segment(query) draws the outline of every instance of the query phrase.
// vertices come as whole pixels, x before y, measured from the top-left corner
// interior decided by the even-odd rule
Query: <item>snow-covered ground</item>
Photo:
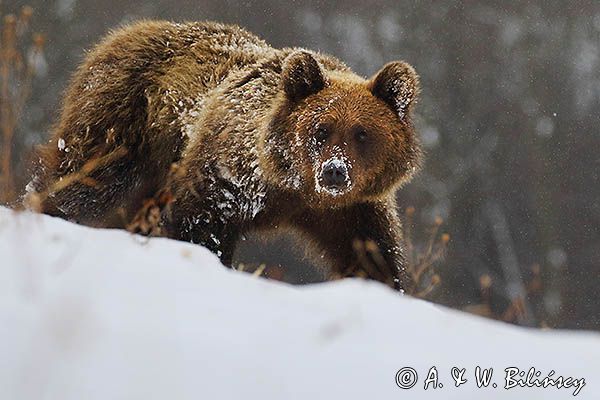
[[[534,366],[541,380],[553,370],[552,378],[571,377],[570,385],[586,383],[576,398],[600,399],[600,334],[531,330],[478,318],[395,293],[380,284],[354,280],[300,287],[273,282],[223,268],[216,257],[201,247],[164,239],[146,239],[120,231],[90,229],[49,217],[0,209],[0,399],[113,399],[396,399],[401,398],[426,399],[571,399],[577,388],[505,388],[506,368],[517,367],[525,371]],[[396,382],[396,373],[404,367],[414,368],[419,380],[412,389],[401,389]],[[476,388],[475,367],[494,368],[488,388]],[[440,386],[424,390],[425,378],[433,378],[435,365]],[[455,388],[460,372],[451,368],[464,368],[465,383]],[[399,383],[410,385],[410,370],[404,370]]]

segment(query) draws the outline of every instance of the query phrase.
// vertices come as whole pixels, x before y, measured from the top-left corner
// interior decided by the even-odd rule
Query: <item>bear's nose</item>
[[[324,185],[328,187],[342,188],[346,186],[348,176],[348,172],[345,164],[332,161],[326,163],[323,167],[322,174],[322,180]]]

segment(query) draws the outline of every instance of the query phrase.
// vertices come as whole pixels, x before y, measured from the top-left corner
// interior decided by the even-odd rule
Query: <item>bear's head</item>
[[[281,91],[263,139],[264,159],[272,183],[286,190],[298,191],[314,207],[338,207],[362,201],[379,199],[409,180],[419,166],[421,152],[411,119],[411,113],[419,91],[419,79],[413,68],[404,62],[393,62],[386,65],[369,80],[365,80],[348,71],[334,71],[326,69],[317,61],[317,57],[305,51],[297,51],[290,54],[283,62],[281,76]]]

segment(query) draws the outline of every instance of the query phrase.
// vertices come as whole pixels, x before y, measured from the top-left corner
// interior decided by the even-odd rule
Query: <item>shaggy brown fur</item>
[[[199,243],[215,251],[228,266],[238,239],[245,231],[291,227],[301,232],[328,255],[334,273],[339,276],[366,276],[399,288],[410,286],[405,272],[400,224],[395,208],[395,192],[418,168],[420,153],[409,114],[419,89],[417,75],[410,66],[402,62],[389,63],[369,81],[356,76],[342,63],[332,57],[301,49],[275,49],[239,27],[210,23],[141,22],[112,33],[88,55],[75,75],[65,98],[62,114],[49,144],[42,150],[41,164],[32,181],[33,190],[43,194],[42,211],[91,226],[124,227],[148,214],[155,198],[163,199],[161,218],[162,233],[177,239]],[[178,163],[177,171],[170,174],[172,163]]]

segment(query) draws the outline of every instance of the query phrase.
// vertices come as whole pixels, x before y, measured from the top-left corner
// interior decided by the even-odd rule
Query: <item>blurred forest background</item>
[[[3,168],[12,168],[16,188],[22,190],[27,182],[32,146],[47,140],[51,124],[58,117],[61,96],[70,76],[85,54],[107,31],[129,21],[144,18],[183,20],[215,20],[242,25],[277,47],[299,46],[334,54],[363,76],[369,76],[389,60],[405,59],[421,74],[423,92],[416,119],[427,155],[424,171],[398,194],[401,209],[411,206],[406,224],[415,242],[427,244],[431,228],[450,233],[446,257],[435,265],[440,284],[428,295],[433,301],[526,325],[589,329],[600,329],[600,1],[529,1],[501,2],[488,0],[455,2],[411,1],[340,1],[126,0],[21,0],[0,2],[1,15],[16,14],[18,18],[4,17],[0,74],[2,78],[1,117],[3,155],[10,146],[9,161]],[[16,58],[8,44],[11,23],[23,56]],[[11,58],[25,66],[16,76],[9,67]],[[30,22],[27,35],[20,31],[23,18]],[[25,4],[34,8],[31,17],[22,15]],[[17,99],[13,110],[6,107]]]

